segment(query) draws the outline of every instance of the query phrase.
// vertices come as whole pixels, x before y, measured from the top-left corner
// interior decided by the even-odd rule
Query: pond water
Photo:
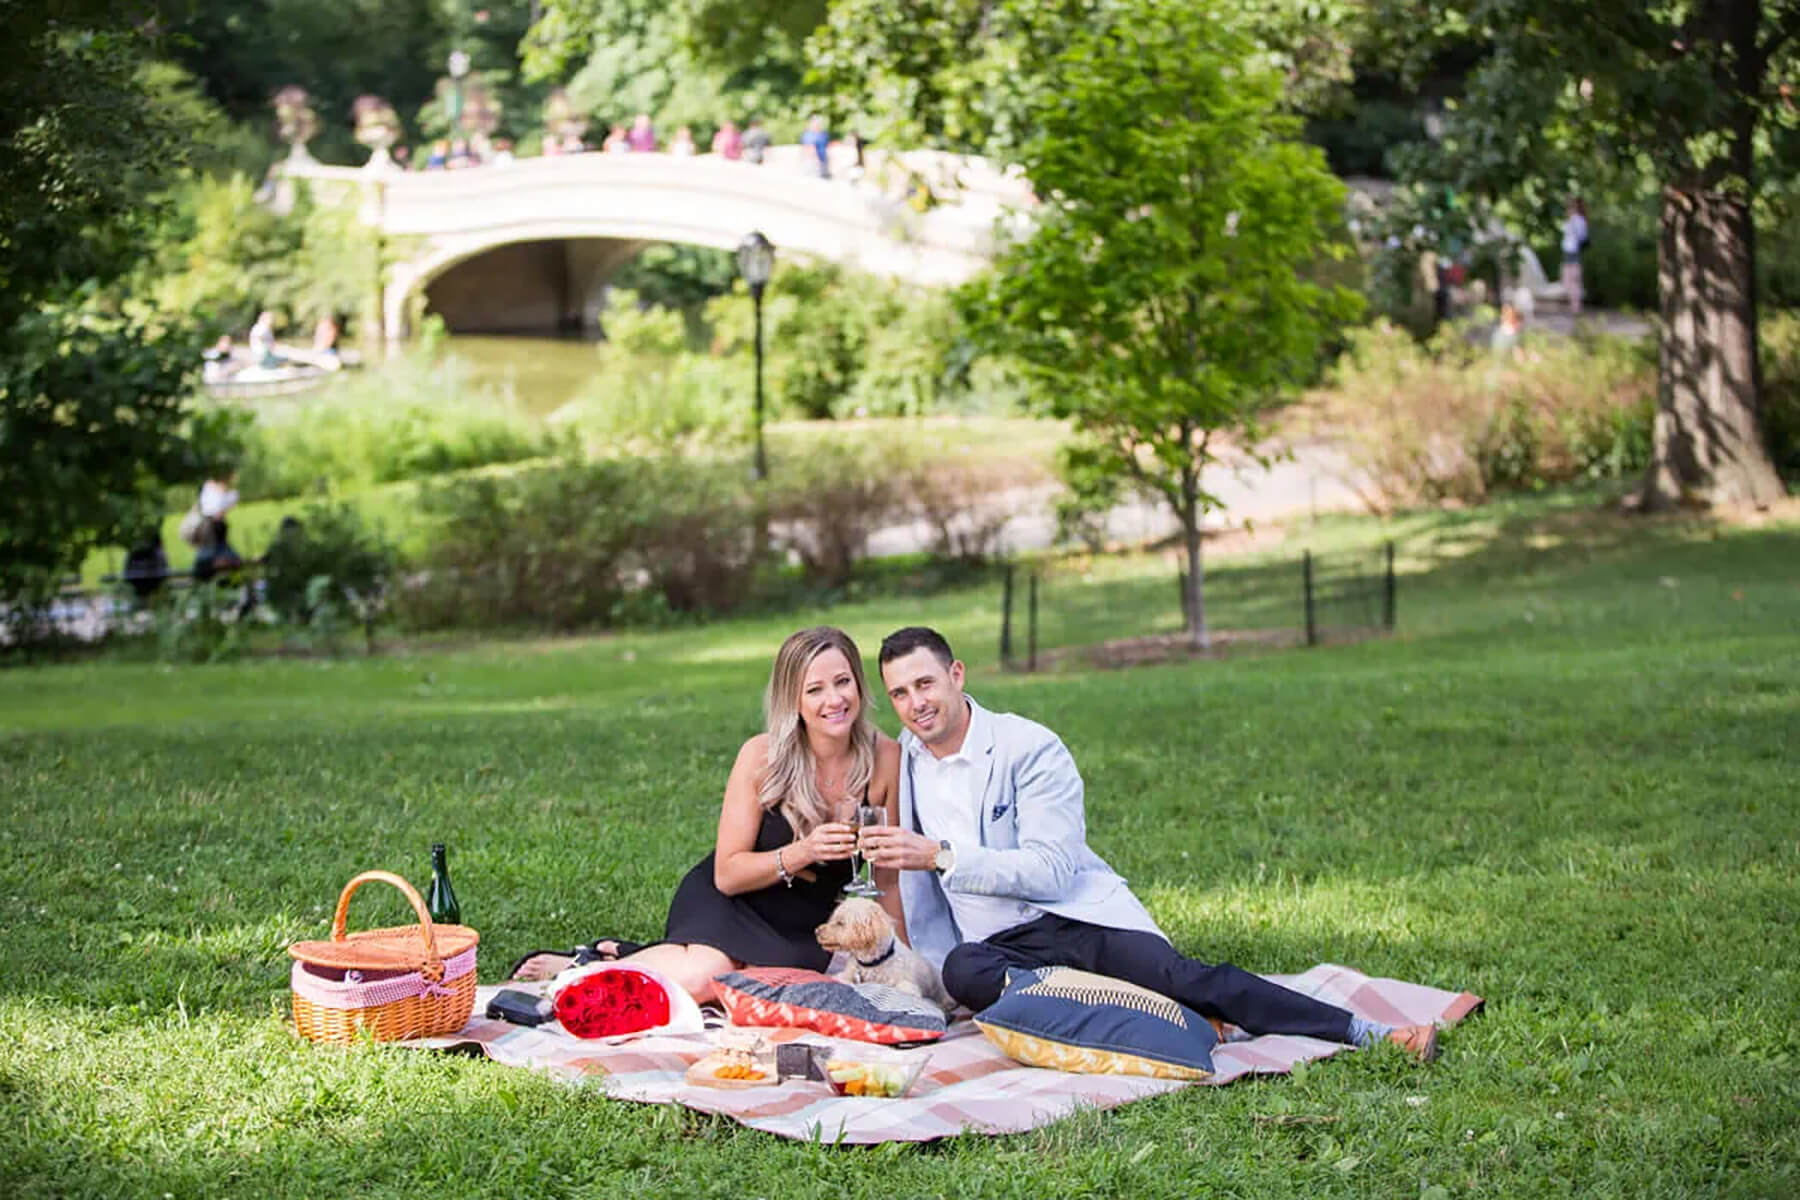
[[[513,395],[523,410],[535,417],[545,417],[576,397],[600,371],[600,342],[591,339],[455,335],[444,340],[437,349],[438,356],[456,358],[473,390]]]

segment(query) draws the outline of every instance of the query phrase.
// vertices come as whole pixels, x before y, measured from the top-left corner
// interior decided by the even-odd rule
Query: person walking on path
[[[1124,881],[1086,843],[1082,780],[1067,749],[1051,730],[1014,714],[990,712],[964,693],[965,670],[939,632],[910,626],[884,638],[879,655],[882,680],[902,725],[898,825],[863,830],[864,853],[877,868],[898,869],[910,944],[930,961],[941,962],[945,988],[961,1004],[979,1013],[1001,996],[1009,967],[1069,966],[1125,980],[1178,1000],[1204,1016],[1236,1025],[1251,1034],[1294,1034],[1363,1047],[1388,1040],[1426,1061],[1436,1056],[1436,1029],[1432,1024],[1393,1028],[1280,986],[1230,964],[1210,964],[1178,954]]]
[[[807,127],[801,138],[802,144],[812,150],[813,158],[809,165],[818,178],[829,179],[830,175],[828,152],[830,138],[824,118],[818,114],[809,119]]]
[[[1582,255],[1589,243],[1589,231],[1584,202],[1579,198],[1571,198],[1562,231],[1561,244],[1561,280],[1572,317],[1579,318],[1582,314],[1584,294],[1584,281]]]

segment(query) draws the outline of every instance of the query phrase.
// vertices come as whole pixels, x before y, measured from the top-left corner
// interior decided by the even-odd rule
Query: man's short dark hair
[[[878,665],[884,666],[890,662],[906,656],[919,649],[928,649],[946,669],[955,661],[953,652],[947,640],[935,630],[927,627],[905,627],[894,632],[883,639],[878,656]]]

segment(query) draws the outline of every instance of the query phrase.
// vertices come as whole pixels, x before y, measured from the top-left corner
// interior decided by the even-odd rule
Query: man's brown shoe
[[[1438,1058],[1439,1050],[1436,1025],[1422,1024],[1397,1028],[1387,1036],[1387,1040],[1401,1047],[1422,1062],[1429,1063]]]

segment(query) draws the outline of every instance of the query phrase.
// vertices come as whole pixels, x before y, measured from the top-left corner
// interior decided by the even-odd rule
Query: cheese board
[[[774,1064],[741,1051],[721,1050],[707,1054],[689,1067],[684,1078],[690,1085],[726,1089],[741,1089],[776,1085],[778,1081]]]

